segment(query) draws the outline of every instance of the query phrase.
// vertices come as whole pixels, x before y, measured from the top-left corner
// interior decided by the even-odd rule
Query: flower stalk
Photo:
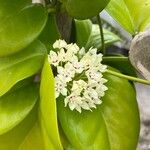
[[[116,76],[122,78],[135,82],[138,82],[143,84],[150,85],[150,81],[138,78],[126,75],[122,74],[118,72],[117,72],[107,69],[106,72],[108,73]]]
[[[100,31],[101,40],[102,48],[102,52],[104,56],[106,54],[105,43],[104,34],[102,25],[102,21],[100,15],[98,13],[97,18],[97,19]]]

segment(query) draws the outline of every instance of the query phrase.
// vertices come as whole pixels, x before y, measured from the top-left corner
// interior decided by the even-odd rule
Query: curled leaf
[[[150,29],[148,29],[143,32],[142,32],[135,36],[135,37],[132,42],[129,55],[130,60],[132,64],[137,70],[139,72],[148,80],[150,80]]]
[[[52,150],[61,150],[63,149],[60,138],[58,126],[56,102],[55,96],[54,79],[52,71],[50,65],[48,61],[48,58],[46,58],[44,66],[42,72],[40,90],[40,105],[39,114],[40,114],[39,118],[41,123],[42,131],[44,135],[46,142],[47,150],[51,149]],[[51,145],[51,147],[50,147],[47,145]]]

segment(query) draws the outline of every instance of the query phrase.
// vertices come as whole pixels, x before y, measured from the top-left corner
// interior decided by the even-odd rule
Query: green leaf
[[[86,49],[88,49],[92,47],[99,49],[103,48],[102,47],[102,44],[101,39],[99,26],[98,25],[94,25],[93,23],[92,30],[91,34],[86,44]],[[109,31],[105,29],[103,29],[104,36],[104,40],[105,44],[106,47],[116,42],[122,41],[121,40],[117,35],[112,32]]]
[[[36,84],[30,84],[25,86],[24,86],[6,94],[0,98],[0,123],[1,121],[0,128],[0,135],[1,135],[7,132],[17,125],[18,124],[27,116],[34,106],[37,100],[39,95],[38,94],[38,89]]]
[[[39,37],[40,41],[42,41],[44,43],[48,50],[48,53],[53,47],[53,43],[58,39],[60,39],[60,34],[57,27],[56,21],[56,17],[54,15],[50,15],[49,14],[47,23],[46,25]]]
[[[43,150],[45,149],[44,144],[44,143],[41,131],[39,124],[40,123],[35,123],[35,125],[34,125],[26,136],[24,140],[21,144],[18,150]]]
[[[63,150],[60,139],[58,128],[57,116],[56,101],[55,96],[54,79],[53,74],[49,63],[47,58],[45,61],[44,67],[42,73],[41,79],[40,94],[41,99],[40,100],[40,120],[45,131],[42,132],[47,132],[47,135],[46,135],[49,139],[48,143],[52,143],[54,150]]]
[[[35,106],[26,118],[19,124],[13,128],[13,129],[6,133],[2,135],[0,135],[0,149],[3,150],[18,150],[18,149],[30,131],[33,127],[35,123],[37,120],[37,106]],[[27,150],[31,150],[31,149],[25,149]],[[32,150],[35,150],[33,148]],[[30,142],[32,142],[31,140]],[[40,141],[39,142],[40,144]]]
[[[92,24],[90,20],[86,20],[82,21],[77,20],[75,21],[76,27],[76,43],[81,47],[86,47],[84,48],[89,49],[91,47],[98,48],[96,49],[101,49],[102,44],[101,41],[100,30],[98,25],[94,24]],[[104,30],[105,45],[107,46],[119,41],[121,41],[121,40],[118,36],[111,32],[105,29]]]
[[[13,55],[1,58],[0,59],[0,97],[8,91],[18,82],[28,77],[33,75],[39,71],[43,65],[44,60],[46,52],[46,49],[44,45],[39,41],[36,41],[33,43],[28,47],[24,49],[24,50]]]
[[[38,4],[33,4],[32,5],[31,0],[12,0],[14,1],[6,0],[0,0],[0,21],[1,19],[0,26],[0,56],[6,56],[21,50],[24,48],[36,39],[39,34],[40,34],[46,23],[47,17],[47,13],[45,9],[42,5]]]
[[[108,89],[103,99],[103,103],[91,112],[89,111],[83,111],[81,114],[76,111],[71,111],[68,107],[64,107],[64,102],[62,98],[57,101],[58,115],[59,121],[68,139],[75,149],[82,150],[88,149],[101,150],[135,150],[138,142],[139,130],[139,124],[140,126],[138,107],[136,99],[136,94],[134,89],[130,83],[126,80],[117,77],[112,75],[106,74],[105,77],[108,81],[107,85]]]
[[[130,33],[133,35],[135,35],[137,31],[138,32],[142,31],[150,22],[149,9],[150,11],[150,0],[115,0],[111,0],[111,1],[107,7],[106,9],[111,16],[118,22]]]
[[[103,63],[108,65],[117,69],[121,72],[127,75],[133,76],[137,77],[137,76],[136,72],[134,68],[131,64],[128,57],[118,57],[116,56],[112,57],[114,56],[111,56],[107,57],[103,57]]]
[[[92,30],[92,22],[89,20],[85,20],[83,21],[79,20],[75,20],[76,32],[76,42],[79,47],[81,47],[85,46],[91,34]]]

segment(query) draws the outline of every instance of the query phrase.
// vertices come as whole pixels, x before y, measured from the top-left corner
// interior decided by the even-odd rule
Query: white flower
[[[85,98],[93,100],[95,100],[99,99],[97,91],[91,88],[87,88],[89,89],[85,90],[84,94],[83,94]]]
[[[65,105],[66,107],[68,103],[70,109],[73,110],[75,109],[81,113],[81,109],[82,99],[81,97],[76,95],[77,94],[72,93],[72,94],[66,97],[64,101],[65,101]]]
[[[96,70],[92,69],[91,69],[85,72],[86,77],[87,75],[88,81],[92,83],[93,82],[97,82],[95,83],[99,82],[102,77],[102,74]]]
[[[58,49],[64,48],[68,45],[67,44],[64,40],[58,40],[53,44],[53,48],[55,49],[59,48]]]
[[[60,66],[58,66],[57,69],[58,75],[57,76],[66,83],[71,81],[72,79],[72,75],[69,71],[64,68]]]
[[[58,58],[60,62],[65,62],[66,60],[66,54],[64,49],[62,48],[61,48],[59,53],[58,54]]]
[[[96,87],[97,94],[98,92],[99,97],[103,97],[105,95],[105,91],[109,90],[108,89],[105,85],[101,84],[97,84],[99,85]]]
[[[76,61],[72,61],[72,64],[74,68],[76,73],[82,73],[84,69],[83,64],[80,62]]]
[[[55,96],[56,98],[59,97],[60,94],[64,95],[62,96],[67,96],[67,92],[66,85],[60,78],[56,77],[55,78]]]
[[[82,58],[85,54],[85,48],[83,46],[79,51],[79,57]]]
[[[53,67],[56,75],[55,78],[55,88],[56,98],[59,98],[60,95],[64,96],[64,99],[65,107],[69,106],[70,110],[76,110],[81,113],[83,109],[92,111],[93,108],[96,108],[96,106],[101,104],[102,103],[101,98],[105,95],[105,91],[109,89],[104,85],[107,81],[103,76],[103,73],[107,70],[107,66],[102,64],[102,57],[103,55],[101,53],[97,54],[97,49],[93,48],[90,48],[88,52],[86,53],[84,48],[80,49],[79,48],[76,44],[68,44],[63,40],[58,40],[53,45],[54,49],[57,49],[57,53],[53,51],[50,51],[49,58],[49,63],[54,66]]]
[[[99,64],[99,67],[98,68],[101,73],[103,73],[107,71],[107,66],[105,65]]]
[[[53,51],[50,51],[49,58],[48,56],[49,63],[55,66],[57,66],[59,63],[59,61],[57,53]]]
[[[69,77],[70,76],[72,79],[75,75],[75,70],[73,66],[69,61],[68,63],[66,63],[64,67],[65,69],[66,75],[67,73]]]
[[[77,81],[73,81],[73,83],[71,91],[74,93],[76,93],[76,95],[80,95],[82,91],[86,89],[87,87],[87,83],[83,80],[79,80]]]
[[[76,53],[80,50],[79,47],[75,44],[68,44],[68,46],[67,44],[65,48],[70,52],[70,51],[74,53],[74,54],[78,54]]]

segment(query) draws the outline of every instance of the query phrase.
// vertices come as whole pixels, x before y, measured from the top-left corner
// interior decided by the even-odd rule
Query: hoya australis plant
[[[150,85],[150,81],[137,78],[136,72],[130,63],[128,57],[115,55],[111,56],[106,55],[107,46],[122,40],[116,34],[102,28],[101,20],[98,15],[101,10],[105,8],[109,1],[83,1],[51,0],[34,1],[28,0],[0,0],[0,16],[1,20],[0,25],[0,120],[0,150],[68,150],[72,149],[77,150],[88,150],[92,149],[97,150],[136,150],[139,135],[140,125],[139,113],[136,98],[136,92],[132,82],[139,82]],[[112,1],[108,6],[107,9],[115,19],[114,10],[117,14],[117,9],[111,9],[110,6],[114,8],[115,6]],[[96,16],[99,24],[94,24],[89,20],[74,20],[74,18],[84,19]],[[133,24],[132,28],[137,29]],[[133,31],[132,29],[127,31]]]

